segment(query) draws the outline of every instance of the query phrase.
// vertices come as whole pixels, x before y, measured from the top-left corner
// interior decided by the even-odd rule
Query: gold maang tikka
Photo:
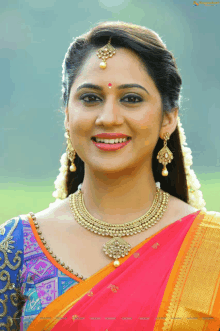
[[[102,63],[101,61],[100,66],[101,69],[105,69],[107,65],[106,61],[108,58],[113,56],[116,52],[115,48],[110,44],[111,40],[111,37],[109,41],[110,42],[98,50],[96,54],[97,54],[98,57],[102,59]]]
[[[163,164],[163,168],[162,173],[163,176],[168,176],[168,172],[166,168],[166,165],[171,162],[173,158],[173,154],[167,146],[167,141],[170,137],[170,135],[167,131],[167,133],[165,133],[163,139],[164,137],[164,147],[159,151],[157,156],[158,162]]]

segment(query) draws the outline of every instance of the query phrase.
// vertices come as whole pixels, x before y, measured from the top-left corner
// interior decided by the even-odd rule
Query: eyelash
[[[98,101],[86,101],[84,100],[86,97],[90,97],[88,98],[92,97],[99,98],[96,95],[92,94],[87,94],[82,96],[81,95],[80,100],[82,100],[86,103],[91,103],[89,104],[94,103]],[[135,98],[140,100],[137,102],[131,102],[131,104],[135,104],[143,101],[143,99],[141,97],[134,95],[131,94],[126,96],[121,100],[128,98]]]

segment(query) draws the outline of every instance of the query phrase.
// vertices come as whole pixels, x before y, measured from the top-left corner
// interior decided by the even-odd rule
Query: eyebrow
[[[103,88],[101,86],[89,83],[85,83],[81,85],[77,88],[76,92],[77,91],[78,92],[80,90],[84,88],[89,88],[101,91],[103,91]],[[150,94],[144,87],[138,84],[124,84],[117,87],[118,90],[129,88],[139,88],[145,91],[149,94]]]

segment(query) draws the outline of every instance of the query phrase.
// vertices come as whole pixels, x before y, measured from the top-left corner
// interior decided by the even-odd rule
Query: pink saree
[[[194,306],[189,307],[184,303],[181,307],[181,301],[187,291],[189,298],[192,291],[188,286],[186,281],[196,281],[196,272],[192,279],[188,268],[181,276],[178,271],[191,265],[194,269],[192,256],[187,257],[195,238],[195,234],[199,232],[201,224],[210,224],[215,217],[207,215],[203,212],[197,211],[167,226],[132,249],[128,257],[121,260],[121,265],[117,268],[112,268],[112,262],[107,266],[86,280],[71,288],[47,306],[29,326],[28,331],[34,330],[38,331],[47,330],[57,331],[64,330],[94,330],[98,331],[123,330],[145,330],[149,331],[164,330],[217,330],[220,326],[220,299],[220,291],[219,287],[220,279],[220,266],[216,279],[211,279],[216,287],[214,301],[212,295],[202,307],[195,312]],[[179,290],[178,295],[170,297],[178,286],[186,291]],[[172,312],[172,317],[168,316],[172,307],[176,307]],[[197,241],[198,250],[203,241]],[[201,270],[197,267],[196,271],[201,274]],[[219,216],[216,222],[220,224]],[[210,265],[215,267],[212,260]],[[212,318],[207,321],[207,316]],[[200,288],[201,282],[196,288]],[[179,317],[175,317],[178,312]],[[220,253],[220,244],[218,252]]]

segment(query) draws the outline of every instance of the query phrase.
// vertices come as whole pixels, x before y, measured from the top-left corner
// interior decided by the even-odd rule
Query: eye
[[[83,100],[85,103],[90,104],[100,101],[102,100],[94,94],[85,94],[80,97],[80,100]],[[132,104],[138,103],[143,101],[143,99],[139,96],[131,94],[130,94],[121,99],[121,101]]]
[[[131,95],[128,95],[121,100],[130,99],[130,102],[128,100],[128,103],[137,103],[141,102],[144,100],[140,97],[135,95],[129,94]],[[135,102],[135,99],[139,101],[137,101]],[[126,100],[125,102],[127,102]]]
[[[96,96],[97,95],[91,94],[86,94],[85,96],[85,94],[81,96],[80,99],[81,100],[82,100],[86,103],[93,103],[97,101],[97,100],[94,99],[99,99],[99,100],[101,99]],[[86,99],[87,97],[87,101]]]

